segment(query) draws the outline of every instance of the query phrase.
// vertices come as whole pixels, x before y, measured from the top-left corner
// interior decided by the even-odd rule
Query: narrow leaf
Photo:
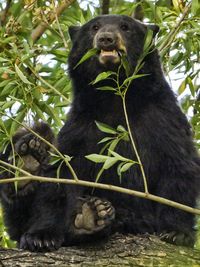
[[[104,155],[95,154],[91,154],[84,157],[88,158],[87,159],[96,163],[101,163],[106,161],[109,157]]]
[[[129,163],[125,163],[121,168],[120,170],[121,174],[123,172],[125,172],[133,165],[135,164],[132,162],[127,162]]]
[[[103,169],[108,169],[114,165],[118,160],[117,158],[113,157],[109,157],[105,162],[103,166]]]
[[[104,72],[100,73],[92,83],[93,84],[94,84],[102,80],[104,80],[113,74],[113,72],[111,71],[106,71],[108,72]]]
[[[147,33],[146,33],[144,45],[143,50],[144,51],[146,52],[149,51],[150,46],[151,47],[153,36],[153,31],[149,29],[148,29]]]
[[[99,144],[104,143],[113,139],[113,137],[106,137],[104,138],[97,143]]]
[[[17,74],[22,81],[26,84],[27,84],[31,85],[32,83],[28,81],[28,80],[19,68],[15,63],[15,69]]]
[[[111,127],[106,124],[95,121],[96,124],[99,130],[106,133],[112,134],[116,134],[117,133],[115,129]]]
[[[118,154],[117,152],[109,150],[110,153],[116,158],[121,161],[129,161],[130,163],[130,159],[124,157]]]
[[[84,55],[76,65],[74,68],[76,68],[85,61],[89,59],[91,57],[96,54],[98,50],[95,48],[91,49],[90,50],[85,53],[87,54],[84,54]]]

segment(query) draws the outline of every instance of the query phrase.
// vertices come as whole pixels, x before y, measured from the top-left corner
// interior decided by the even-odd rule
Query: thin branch
[[[3,26],[5,23],[8,16],[9,11],[12,1],[13,0],[7,0],[6,6],[4,10],[2,12],[0,20],[0,26]]]
[[[64,99],[68,104],[71,104],[71,101],[61,93],[53,86],[45,80],[37,73],[36,73],[34,69],[29,66],[29,68],[33,74],[34,74],[37,79],[38,79],[53,91],[58,95]]]
[[[185,8],[181,17],[177,23],[173,28],[166,39],[165,40],[160,47],[159,50],[161,52],[170,46],[174,40],[176,36],[176,35],[180,28],[182,24],[182,23],[186,18],[189,13],[189,12],[191,8],[192,3],[189,3]]]
[[[128,189],[108,184],[104,184],[100,183],[92,182],[85,180],[79,180],[77,181],[72,179],[50,178],[48,177],[36,176],[30,175],[32,176],[27,176],[15,178],[10,178],[2,179],[0,180],[0,184],[10,183],[30,180],[32,181],[47,182],[56,183],[67,184],[83,186],[101,189],[113,191],[130,195],[146,199],[153,201],[176,208],[193,214],[200,215],[200,210],[195,208],[190,207],[174,201],[161,197],[151,194],[147,194],[143,192]],[[0,160],[0,163],[5,165],[9,165],[10,164],[4,162]],[[9,167],[13,167],[11,164]]]
[[[149,195],[148,189],[147,180],[143,166],[143,165],[140,158],[136,145],[134,140],[130,126],[130,125],[127,112],[126,105],[126,92],[125,94],[122,98],[123,104],[124,113],[127,126],[129,135],[131,142],[133,148],[138,162],[139,164],[143,179],[144,184],[144,188],[146,196],[148,193]]]
[[[31,129],[31,128],[20,122],[15,119],[16,118],[11,117],[8,115],[2,112],[0,112],[2,115],[6,116],[14,121],[27,130],[33,134],[46,144],[55,151],[66,164],[74,179],[77,180],[78,180],[78,178],[73,168],[69,162],[57,148],[52,144],[42,137],[37,133]]]
[[[55,0],[52,0],[53,7],[54,11],[55,18],[58,28],[60,35],[63,41],[63,43],[66,49],[68,48],[68,46],[65,38],[61,27],[59,21],[58,16],[56,12]]]
[[[48,27],[48,23],[51,24],[55,19],[56,19],[55,14],[51,14],[50,18],[49,18],[48,22],[49,23],[41,22],[33,31],[31,35],[32,41],[35,42],[39,39]],[[70,6],[75,0],[65,0],[63,1],[62,1],[61,5],[56,8],[56,14],[58,18],[61,14],[62,14],[64,10]]]

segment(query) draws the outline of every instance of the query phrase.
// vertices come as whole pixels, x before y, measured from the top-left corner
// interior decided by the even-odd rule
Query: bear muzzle
[[[123,53],[126,53],[126,49],[124,45],[123,46],[123,41],[121,36],[119,33],[111,32],[100,32],[96,34],[94,41],[94,47],[99,49],[99,62],[102,64],[111,63],[116,64],[120,62],[121,61],[121,57]]]

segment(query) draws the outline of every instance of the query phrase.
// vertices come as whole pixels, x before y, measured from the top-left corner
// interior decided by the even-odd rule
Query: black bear
[[[46,183],[38,183],[34,186],[28,183],[19,187],[17,194],[11,185],[1,186],[1,198],[4,210],[5,220],[11,238],[18,241],[19,247],[33,251],[45,251],[56,249],[61,246],[84,242],[95,238],[107,237],[116,231],[124,233],[155,233],[167,241],[180,245],[193,246],[195,238],[194,226],[195,222],[195,215],[155,202],[115,192],[87,188],[87,187]],[[85,158],[85,155],[101,152],[103,144],[97,144],[103,138],[108,135],[97,128],[95,120],[116,128],[120,125],[127,127],[121,98],[110,90],[98,90],[102,86],[111,88],[117,86],[112,78],[103,80],[96,84],[92,83],[99,74],[106,71],[119,72],[119,85],[127,78],[127,72],[121,67],[122,59],[125,57],[130,67],[130,73],[133,73],[142,54],[146,34],[149,28],[156,35],[159,27],[152,25],[146,25],[130,17],[119,15],[106,15],[96,17],[81,27],[76,26],[70,27],[69,32],[73,43],[68,62],[70,76],[73,82],[74,98],[68,119],[57,138],[57,146],[60,152],[72,157],[71,163],[79,178],[94,181],[102,165],[93,163]],[[157,50],[152,48],[146,55],[138,73],[145,74],[140,78],[132,80],[126,95],[126,105],[130,126],[144,169],[147,179],[148,189],[151,193],[195,208],[199,188],[200,162],[198,154],[193,144],[191,130],[186,118],[179,107],[175,97],[164,77]],[[43,156],[47,154],[48,147],[32,134],[26,133],[22,136],[18,135],[14,143],[18,154],[22,157],[30,155],[37,160],[35,171],[41,175],[49,177],[56,177],[56,166],[49,166]],[[117,177],[117,164],[104,171],[98,182],[115,185],[144,192],[144,186],[141,172],[138,163],[123,174],[121,180]],[[114,149],[118,154],[137,161],[135,153],[129,141],[122,140]],[[96,49],[97,53],[81,64],[78,64],[83,56],[92,48]],[[62,166],[59,177],[68,178],[73,178],[67,166]],[[2,155],[6,161],[7,155]]]

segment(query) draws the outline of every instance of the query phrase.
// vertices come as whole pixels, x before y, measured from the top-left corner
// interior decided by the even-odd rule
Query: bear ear
[[[157,33],[158,33],[160,29],[158,25],[154,24],[149,24],[148,23],[147,28],[153,31],[153,37],[155,37]]]
[[[80,29],[82,27],[78,26],[70,26],[68,29],[69,35],[72,41],[76,38],[75,37]]]

